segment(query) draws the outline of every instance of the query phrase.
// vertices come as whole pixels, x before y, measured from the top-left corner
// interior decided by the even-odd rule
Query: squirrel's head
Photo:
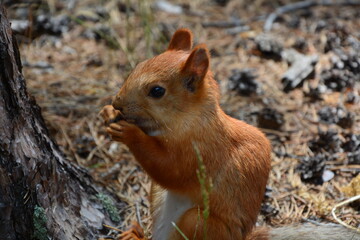
[[[167,50],[163,53],[155,57],[138,64],[128,78],[124,83],[113,102],[114,108],[121,111],[126,121],[132,122],[137,125],[149,135],[156,135],[171,134],[172,131],[177,132],[178,128],[197,127],[192,125],[192,119],[203,116],[203,112],[207,111],[211,112],[218,104],[218,87],[209,69],[210,56],[206,45],[201,44],[192,49],[192,34],[190,30],[186,29],[179,29],[174,34]]]

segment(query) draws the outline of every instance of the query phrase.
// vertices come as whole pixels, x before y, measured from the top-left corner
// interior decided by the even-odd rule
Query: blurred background
[[[149,192],[149,180],[123,144],[110,141],[98,116],[100,109],[108,104],[130,72],[139,62],[163,52],[176,28],[185,27],[193,30],[195,43],[206,43],[211,51],[212,58],[211,67],[222,93],[221,105],[227,114],[261,128],[273,144],[273,167],[258,224],[275,226],[306,221],[334,221],[330,211],[336,204],[352,196],[360,195],[360,138],[359,115],[360,65],[360,1],[320,1],[260,0],[193,0],[181,1],[131,0],[3,0],[19,44],[28,90],[37,100],[52,136],[70,160],[86,168],[96,180],[102,183],[127,203],[128,207],[121,210],[122,222],[119,228],[124,228],[132,220],[139,220],[148,230],[151,225],[147,196]],[[360,227],[360,201],[341,208],[338,214],[343,221],[355,227]]]

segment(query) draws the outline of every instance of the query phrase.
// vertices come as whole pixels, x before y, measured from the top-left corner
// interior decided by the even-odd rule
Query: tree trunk
[[[115,207],[120,208],[124,207],[124,203],[117,201],[116,206],[109,204],[108,193],[102,188],[97,186],[85,170],[68,162],[50,137],[41,114],[41,110],[32,97],[27,93],[25,80],[23,76],[19,50],[8,21],[4,7],[0,5],[0,236],[0,240],[29,239],[96,239],[103,227],[102,224],[113,224],[110,218],[114,221],[120,221]]]

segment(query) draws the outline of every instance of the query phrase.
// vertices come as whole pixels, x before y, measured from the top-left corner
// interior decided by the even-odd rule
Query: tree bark
[[[32,97],[27,93],[25,80],[22,74],[22,67],[18,47],[6,16],[5,8],[0,4],[0,236],[0,240],[29,239],[96,239],[101,232],[102,224],[113,224],[110,218],[115,221],[119,221],[115,215],[109,216],[109,208],[104,201],[104,196],[110,196],[103,188],[97,186],[85,170],[68,162],[50,137],[41,114],[41,110]],[[116,200],[117,209],[124,207],[124,203]],[[106,195],[98,195],[102,193]]]

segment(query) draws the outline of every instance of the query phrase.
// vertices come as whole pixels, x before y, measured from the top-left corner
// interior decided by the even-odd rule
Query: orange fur
[[[120,141],[127,145],[138,161],[153,180],[150,199],[151,203],[151,212],[154,222],[154,240],[179,240],[184,238],[173,228],[169,228],[172,220],[189,239],[200,239],[204,238],[202,211],[204,209],[199,182],[197,176],[198,160],[194,148],[194,143],[199,150],[208,174],[214,185],[210,194],[210,215],[207,221],[207,239],[262,240],[330,240],[345,240],[349,239],[360,240],[360,234],[338,226],[311,226],[307,225],[286,227],[275,229],[257,228],[253,229],[260,207],[270,169],[270,144],[264,135],[256,128],[226,115],[219,106],[219,88],[209,69],[210,56],[205,44],[197,45],[192,51],[192,35],[189,29],[181,29],[175,32],[167,50],[162,54],[139,64],[133,71],[116,96],[113,105],[104,106],[101,114],[108,126],[107,130],[113,140]],[[132,239],[141,240],[145,239],[142,229],[135,223],[131,228],[120,235],[121,239]],[[150,93],[156,86],[165,89],[164,96],[153,97]],[[115,123],[110,123],[120,115],[122,120]]]
[[[166,213],[165,198],[167,192],[183,198],[191,203],[191,207],[174,220],[179,228],[191,239],[202,239],[202,228],[204,219],[199,214],[204,207],[196,171],[198,167],[197,157],[193,146],[197,146],[203,159],[207,174],[211,178],[213,186],[210,196],[210,216],[207,223],[208,229],[207,239],[246,239],[253,228],[259,211],[270,169],[270,144],[264,135],[256,128],[225,114],[219,106],[219,88],[209,69],[210,56],[206,46],[202,44],[197,46],[192,50],[192,33],[186,29],[180,29],[174,35],[167,51],[158,56],[141,63],[136,67],[117,94],[112,106],[106,106],[101,114],[107,120],[120,112],[125,120],[110,124],[107,130],[114,140],[125,143],[138,161],[155,183],[151,193],[152,212],[154,220],[160,227],[170,223],[158,221],[173,213]],[[149,92],[156,86],[165,88],[165,95],[159,98],[150,97]],[[182,239],[174,229],[166,239]],[[266,240],[266,237],[256,239]]]

